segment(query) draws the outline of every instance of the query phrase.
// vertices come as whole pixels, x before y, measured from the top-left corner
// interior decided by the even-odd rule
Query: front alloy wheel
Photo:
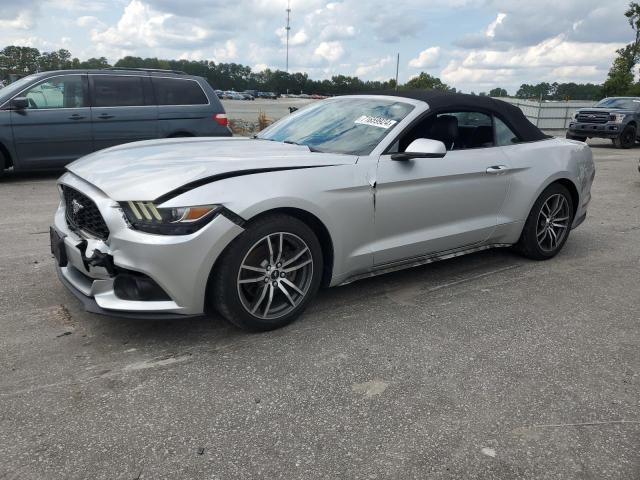
[[[323,266],[323,258],[321,246],[314,232],[304,223],[298,219],[287,215],[278,214],[258,218],[247,225],[246,230],[229,245],[216,264],[211,275],[209,294],[210,304],[226,319],[242,328],[257,331],[265,331],[281,327],[295,320],[302,312],[319,288]]]
[[[309,246],[299,237],[289,232],[278,232],[273,234],[269,234],[256,242],[246,255],[240,267],[237,279],[238,294],[245,309],[251,314],[263,320],[272,320],[291,313],[302,301],[309,290],[313,276],[313,260]]]

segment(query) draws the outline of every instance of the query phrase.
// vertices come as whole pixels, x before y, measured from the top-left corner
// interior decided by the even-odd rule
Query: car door
[[[468,148],[459,143],[447,152],[444,158],[418,158],[406,161],[393,161],[390,154],[381,155],[378,163],[376,193],[374,264],[383,265],[406,259],[439,253],[481,244],[489,239],[497,224],[498,214],[505,199],[509,182],[509,161],[502,148],[494,146],[495,142],[491,139],[480,146]],[[491,118],[487,115],[485,120],[491,125]],[[461,142],[464,135],[460,134],[457,140]]]
[[[93,151],[93,144],[91,132],[91,112],[89,107],[87,87],[87,76],[83,74],[71,74],[50,77],[41,81],[16,96],[27,98],[29,107],[21,110],[12,110],[10,114],[17,165],[22,169],[54,168],[59,167]]]
[[[158,118],[157,107],[154,102],[150,80],[147,75],[90,74],[89,79],[92,102],[92,113],[93,139],[96,151],[98,150],[125,143],[158,138]]]

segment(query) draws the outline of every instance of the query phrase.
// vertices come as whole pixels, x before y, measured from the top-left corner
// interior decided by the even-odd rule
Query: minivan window
[[[94,94],[94,107],[101,107],[132,106],[141,106],[145,105],[145,100],[143,90],[143,78],[138,76],[121,76],[93,75]]]
[[[158,105],[201,105],[209,103],[207,98],[201,87],[196,81],[168,78],[152,78],[152,80]]]
[[[83,79],[81,75],[67,75],[69,76],[53,77],[30,88],[24,92],[23,96],[27,98],[29,104],[28,109],[82,108],[87,106],[84,90]]]

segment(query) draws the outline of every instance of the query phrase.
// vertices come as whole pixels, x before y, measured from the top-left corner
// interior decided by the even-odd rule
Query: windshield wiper
[[[300,146],[306,146],[312,152],[321,152],[321,151],[317,149],[306,144],[300,143],[294,141],[288,140],[284,140],[283,143],[288,144],[290,144]]]

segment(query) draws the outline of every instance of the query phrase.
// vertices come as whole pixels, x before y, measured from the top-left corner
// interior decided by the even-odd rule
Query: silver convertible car
[[[345,96],[317,102],[277,122],[253,138],[200,138],[145,141],[106,149],[77,160],[59,180],[61,200],[51,232],[51,243],[62,282],[84,302],[86,310],[117,316],[152,318],[200,315],[215,310],[236,325],[253,330],[268,330],[287,324],[299,316],[321,286],[337,286],[370,276],[490,248],[513,246],[526,257],[537,260],[550,259],[560,251],[572,230],[585,220],[595,171],[590,148],[581,142],[544,136],[516,107],[490,98],[423,91]]]

